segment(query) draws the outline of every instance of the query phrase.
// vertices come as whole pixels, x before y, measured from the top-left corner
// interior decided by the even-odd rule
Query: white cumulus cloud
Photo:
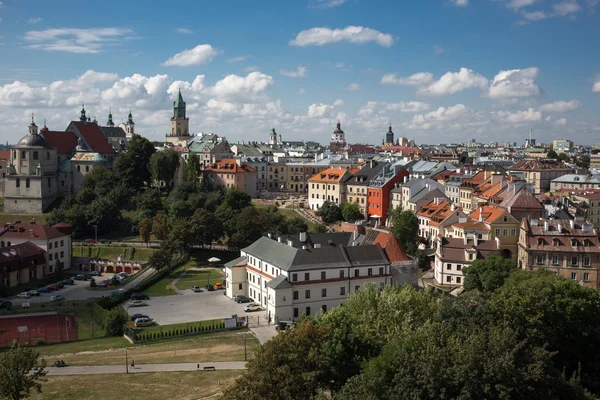
[[[594,83],[592,87],[592,91],[595,92],[600,92],[600,76],[599,76]]]
[[[469,4],[469,0],[450,0],[451,4],[452,4],[458,7],[465,7]]]
[[[407,77],[402,77],[398,78],[395,74],[387,74],[382,77],[381,82],[383,84],[393,84],[411,86],[423,86],[428,84],[433,81],[433,74],[426,72],[419,72]]]
[[[560,101],[552,103],[548,103],[543,105],[538,108],[540,112],[561,113],[571,111],[581,107],[580,101],[575,100],[569,101]]]
[[[445,74],[438,80],[423,88],[418,91],[418,94],[438,96],[446,95],[455,93],[472,88],[478,88],[484,90],[488,88],[488,81],[486,78],[470,69],[462,68],[457,72],[448,72]]]
[[[210,63],[210,62],[220,53],[209,44],[202,44],[191,49],[187,49],[171,57],[162,64],[164,66],[190,66]]]
[[[361,43],[374,42],[384,47],[391,47],[394,41],[392,34],[383,33],[377,30],[360,26],[348,26],[342,29],[332,29],[325,27],[317,27],[302,31],[294,39],[289,42],[290,45],[303,47],[313,45],[321,46],[327,44],[342,42]]]
[[[249,73],[246,77],[231,74],[216,82],[214,86],[207,89],[208,93],[219,99],[231,101],[234,100],[244,100],[261,93],[268,89],[274,82],[273,78],[270,76],[257,71]]]
[[[489,97],[494,98],[512,98],[538,96],[541,94],[541,89],[535,82],[535,78],[537,78],[539,74],[539,69],[535,67],[531,67],[523,69],[505,70],[499,72],[494,78],[490,86],[488,93]]]
[[[307,67],[303,66],[299,66],[296,70],[280,70],[280,73],[282,76],[294,78],[302,78],[307,76]]]
[[[28,44],[25,48],[48,51],[58,51],[75,53],[80,54],[93,54],[101,52],[107,44],[114,45],[133,38],[134,33],[131,29],[121,28],[91,28],[87,29],[65,28],[59,28],[57,29],[49,29],[41,31],[30,31],[26,32],[24,39]]]
[[[319,8],[330,8],[338,6],[343,4],[347,2],[347,0],[317,0],[315,5],[314,6],[314,7]]]
[[[567,120],[566,118],[562,118],[557,120],[556,119],[555,124],[562,126],[566,125],[567,124]]]
[[[502,111],[492,113],[497,117],[502,120],[510,123],[517,124],[527,122],[534,122],[541,121],[542,117],[542,113],[530,107],[528,110],[514,112]]]
[[[357,83],[351,83],[344,89],[347,91],[355,91],[353,92],[359,91],[361,90],[360,85]]]

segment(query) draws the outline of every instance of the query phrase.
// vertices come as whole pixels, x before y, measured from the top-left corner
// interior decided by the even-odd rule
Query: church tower
[[[131,139],[133,135],[135,132],[135,124],[132,118],[132,116],[131,109],[128,115],[128,119],[126,123],[126,135],[128,139]]]
[[[107,127],[114,127],[115,125],[113,121],[113,118],[111,110],[109,110],[108,119],[107,123],[106,124]]]
[[[390,146],[394,145],[394,134],[392,130],[391,123],[385,136],[385,144]]]
[[[178,98],[173,104],[173,116],[171,119],[171,129],[170,136],[189,136],[189,120],[186,116],[186,104],[183,99],[180,90],[178,94]]]
[[[271,130],[269,141],[269,145],[272,147],[276,146],[278,144],[277,135],[277,134],[274,127],[273,126],[272,132]]]

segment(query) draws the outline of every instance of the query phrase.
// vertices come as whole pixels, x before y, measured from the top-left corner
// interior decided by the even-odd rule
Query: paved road
[[[136,364],[134,368],[128,367],[129,373],[158,372],[191,371],[204,371],[204,367],[211,366],[218,370],[241,370],[246,369],[246,362],[242,361],[236,362],[223,362],[201,363],[186,363],[164,364]],[[70,366],[58,368],[54,367],[47,367],[48,375],[77,375],[100,374],[122,374],[126,373],[126,369],[125,365],[102,365],[98,366]]]

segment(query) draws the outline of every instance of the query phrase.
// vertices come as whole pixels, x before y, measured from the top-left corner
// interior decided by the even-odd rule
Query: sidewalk
[[[172,364],[136,364],[134,368],[128,367],[129,373],[158,372],[193,371],[203,371],[205,367],[213,367],[217,370],[242,370],[246,368],[246,362],[240,361],[234,361],[232,362],[178,363]],[[126,373],[126,369],[125,365],[100,365],[98,366],[84,366],[50,367],[46,368],[49,376],[70,375],[107,374],[122,374]]]

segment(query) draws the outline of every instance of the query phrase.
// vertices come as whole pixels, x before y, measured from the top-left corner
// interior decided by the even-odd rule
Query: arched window
[[[20,178],[16,178],[16,187],[19,188],[20,186]]]
[[[5,246],[5,242],[4,241],[0,241],[0,248],[4,248]]]
[[[49,160],[50,160],[50,154],[48,150],[46,154],[46,159]]]
[[[30,188],[30,179],[28,178],[26,178],[26,188]]]
[[[11,247],[11,242],[9,241],[7,241],[7,247]]]
[[[33,153],[33,160],[38,160],[38,153],[39,152],[35,151]]]
[[[85,169],[87,174],[88,171],[89,173],[89,166],[86,165]]]
[[[22,159],[25,160],[27,159],[26,155],[27,155],[26,151],[22,151],[21,156]]]

